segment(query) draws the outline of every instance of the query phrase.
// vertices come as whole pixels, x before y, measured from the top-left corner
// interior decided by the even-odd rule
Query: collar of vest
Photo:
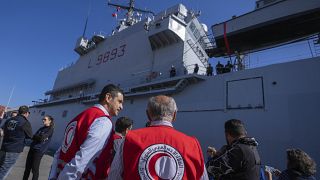
[[[109,117],[111,117],[108,112],[105,108],[103,108],[105,107],[100,104],[95,104],[94,107],[98,108],[104,112],[106,116],[107,115]]]
[[[150,127],[151,126],[166,126],[173,127],[172,123],[168,121],[161,120],[157,120],[155,121],[151,121]]]

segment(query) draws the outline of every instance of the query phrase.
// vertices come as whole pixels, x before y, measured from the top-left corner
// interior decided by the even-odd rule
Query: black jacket
[[[1,149],[2,151],[9,152],[14,152],[19,153],[23,151],[25,144],[25,139],[31,139],[32,135],[32,130],[31,125],[27,119],[23,116],[22,115],[18,115],[18,116],[8,119],[3,126],[4,134],[3,143]]]
[[[237,140],[230,145],[226,146],[223,150],[220,151],[220,155],[215,157],[207,164],[208,172],[212,174],[217,178],[214,179],[227,180],[259,180],[260,174],[260,166],[261,164],[260,157],[257,150],[257,142],[252,138],[246,137]]]
[[[305,175],[302,173],[291,169],[287,169],[283,171],[278,178],[278,180],[316,180],[316,178],[314,176],[310,175]]]
[[[32,139],[33,140],[30,147],[33,150],[41,153],[45,153],[47,150],[49,146],[50,141],[53,134],[53,127],[42,126],[36,133],[35,133]]]

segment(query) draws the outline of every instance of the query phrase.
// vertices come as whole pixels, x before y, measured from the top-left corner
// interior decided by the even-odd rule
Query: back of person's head
[[[14,117],[18,115],[18,112],[16,111],[12,111],[10,115],[10,117]]]
[[[158,120],[164,120],[172,122],[171,121],[175,119],[173,119],[177,110],[177,107],[175,101],[172,97],[170,97],[163,95],[157,95],[159,96],[151,97],[149,100],[147,107],[148,112],[150,117],[149,117],[151,121]]]
[[[227,121],[226,121],[224,126],[225,130],[226,134],[227,133],[234,138],[243,137],[241,136],[246,136],[246,132],[247,133],[244,125],[242,121],[237,119],[231,119]]]
[[[25,106],[20,106],[18,110],[18,114],[21,115],[28,113],[29,113],[29,107],[24,105]]]
[[[111,94],[112,99],[113,98],[117,96],[119,92],[120,93],[123,95],[123,92],[119,87],[112,84],[109,84],[105,86],[102,90],[99,96],[99,102],[101,103],[105,100],[106,94],[109,94],[107,93]]]
[[[297,171],[307,176],[315,175],[316,171],[316,164],[314,160],[306,153],[303,151],[299,149],[288,149],[287,152],[287,168],[290,169]]]
[[[124,132],[128,129],[132,129],[131,128],[133,124],[133,121],[128,117],[121,117],[119,118],[118,118],[115,124],[115,131],[119,133],[123,133]]]

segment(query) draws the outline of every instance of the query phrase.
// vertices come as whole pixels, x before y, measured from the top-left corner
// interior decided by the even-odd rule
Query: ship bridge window
[[[196,39],[199,39],[200,37],[200,33],[198,29],[195,29],[194,33],[193,33]]]
[[[189,27],[192,32],[194,32],[194,31],[196,27],[194,23],[192,22],[191,22]]]

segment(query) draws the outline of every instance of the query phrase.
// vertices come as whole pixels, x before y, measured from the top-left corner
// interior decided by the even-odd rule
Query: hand
[[[269,166],[265,166],[265,167],[264,171],[266,176],[269,177],[269,180],[272,180],[272,175],[277,176],[279,176],[281,173],[281,171],[273,167]]]
[[[273,178],[272,177],[272,173],[270,171],[264,170],[265,178],[266,176],[268,180],[272,180]]]
[[[213,157],[217,154],[217,151],[214,147],[208,146],[207,151],[207,155],[212,158]]]
[[[3,137],[4,136],[4,132],[2,128],[0,128],[0,136]]]
[[[281,172],[281,171],[277,169],[276,168],[274,172],[273,172],[275,176],[280,176]]]

